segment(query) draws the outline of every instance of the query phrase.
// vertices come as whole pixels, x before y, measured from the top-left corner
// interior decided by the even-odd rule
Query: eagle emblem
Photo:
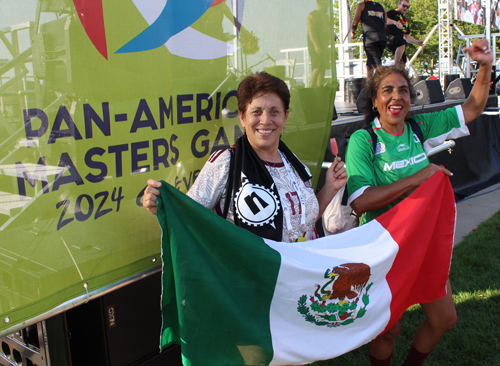
[[[369,266],[363,263],[345,263],[325,271],[323,280],[326,279],[323,285],[315,284],[316,289],[313,295],[303,294],[298,301],[297,311],[304,317],[306,321],[313,323],[320,326],[336,327],[353,323],[355,319],[363,317],[366,312],[366,308],[369,303],[369,298],[368,291],[373,283],[368,284],[371,275]]]

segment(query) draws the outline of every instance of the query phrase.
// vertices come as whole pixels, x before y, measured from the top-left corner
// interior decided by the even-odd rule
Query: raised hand
[[[341,189],[345,184],[347,180],[347,173],[343,162],[340,157],[336,157],[332,163],[331,167],[328,169],[326,179],[325,185],[329,185],[337,191]]]
[[[493,61],[493,55],[489,46],[489,42],[485,38],[476,40],[472,43],[471,47],[465,48],[463,49],[470,55],[471,59],[479,63],[480,66],[491,66]]]

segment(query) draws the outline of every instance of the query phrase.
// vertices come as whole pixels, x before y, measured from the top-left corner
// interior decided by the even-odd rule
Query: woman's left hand
[[[491,66],[493,59],[493,55],[489,46],[489,42],[485,38],[476,40],[472,43],[471,47],[464,49],[469,55],[472,60],[477,62],[481,66]]]
[[[475,61],[480,65],[479,70],[476,76],[476,81],[468,97],[462,106],[465,124],[467,124],[479,117],[483,111],[487,103],[491,84],[491,74],[493,58],[493,55],[489,47],[489,43],[485,38],[476,40],[472,43],[471,47],[463,49],[470,55],[471,59]]]
[[[347,174],[344,163],[340,157],[336,157],[328,170],[326,175],[325,186],[329,187],[337,191],[341,189],[346,183],[347,178]]]
[[[320,219],[324,211],[333,198],[338,192],[346,183],[347,179],[347,173],[343,162],[340,157],[336,157],[327,171],[324,185],[320,192],[318,192],[317,196],[319,207],[318,221]]]

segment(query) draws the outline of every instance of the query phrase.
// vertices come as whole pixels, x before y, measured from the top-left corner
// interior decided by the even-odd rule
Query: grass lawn
[[[448,366],[500,365],[500,211],[467,236],[454,248],[450,277],[458,318],[458,322],[455,329],[447,333],[427,359],[424,365],[429,366]],[[419,323],[424,319],[424,315],[419,305],[415,305],[405,312],[401,334],[396,343],[391,365],[402,365],[410,348],[415,331]],[[313,366],[346,366],[369,365],[368,345],[365,345],[338,358],[314,363]]]

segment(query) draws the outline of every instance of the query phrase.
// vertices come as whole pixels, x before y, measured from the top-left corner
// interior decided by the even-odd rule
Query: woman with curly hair
[[[356,213],[361,216],[361,225],[377,217],[397,204],[438,170],[449,176],[453,174],[447,168],[430,163],[425,152],[450,138],[457,138],[469,134],[467,124],[480,116],[486,105],[489,91],[493,56],[485,39],[474,41],[470,48],[465,49],[480,66],[475,84],[468,98],[463,104],[438,112],[415,115],[413,124],[405,120],[410,107],[412,87],[406,70],[400,66],[382,67],[377,69],[374,77],[368,80],[365,90],[365,123],[371,127],[358,130],[350,137],[346,157],[346,165],[348,176],[347,186],[349,194],[349,202]],[[428,355],[436,346],[444,335],[455,326],[457,318],[449,279],[447,285],[447,294],[438,300],[421,305],[426,317],[417,329],[410,352],[405,362],[405,366],[422,365]],[[395,340],[400,333],[401,318],[393,328],[370,342],[369,351],[372,365],[390,365]]]

